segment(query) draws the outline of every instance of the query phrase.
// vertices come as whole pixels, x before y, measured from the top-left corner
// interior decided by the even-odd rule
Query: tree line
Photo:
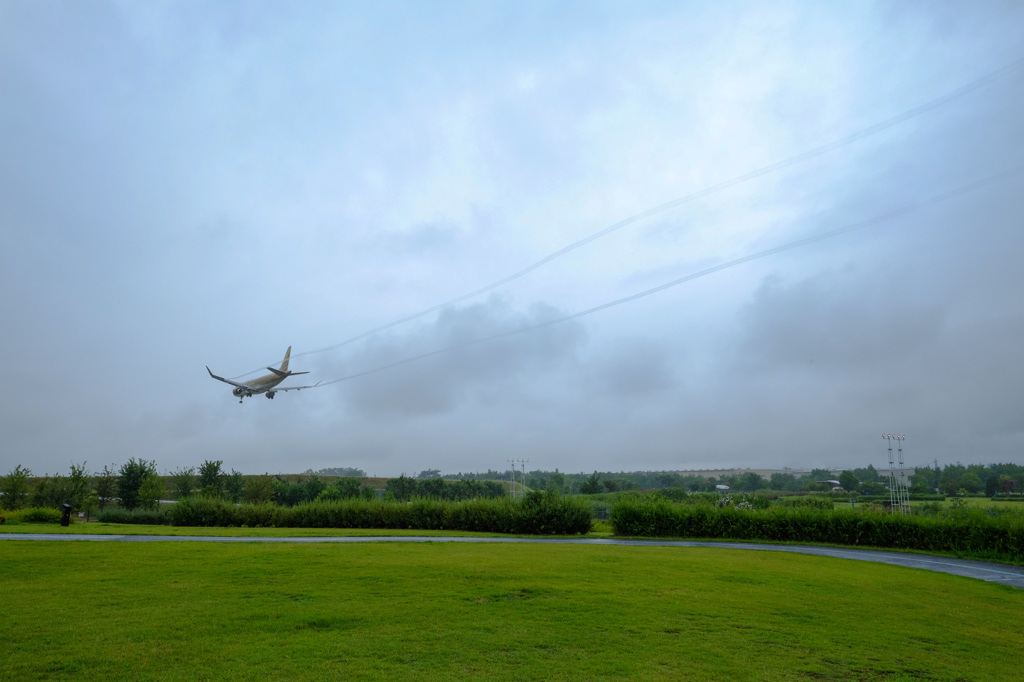
[[[0,479],[0,507],[13,511],[27,507],[58,508],[65,504],[89,514],[115,505],[129,511],[141,510],[156,511],[163,498],[169,496],[179,500],[194,497],[222,500],[233,503],[273,503],[288,507],[315,501],[333,501],[360,498],[369,500],[378,497],[378,491],[361,483],[358,477],[343,477],[329,483],[316,474],[309,474],[305,480],[294,482],[270,475],[244,475],[236,470],[224,471],[222,460],[205,460],[199,467],[181,467],[165,476],[159,475],[154,461],[132,458],[120,466],[104,466],[102,471],[90,473],[84,464],[72,464],[68,475],[47,475],[33,482],[32,472],[20,465]],[[419,480],[402,476],[388,481],[383,494],[385,499],[403,501],[418,498],[458,501],[479,498],[496,498],[507,494],[506,489],[498,482],[465,480],[450,482],[439,479]]]
[[[287,507],[319,499],[332,500],[375,497],[377,492],[361,483],[357,477],[343,477],[330,484],[315,474],[295,483],[267,474],[254,476],[225,470],[221,460],[205,460],[199,467],[181,467],[160,477],[154,461],[133,458],[118,467],[111,465],[91,474],[84,463],[71,465],[68,475],[44,476],[33,483],[31,471],[19,465],[0,479],[0,507],[13,511],[27,506],[57,508],[68,503],[75,510],[90,513],[115,504],[127,510],[155,510],[165,495],[179,499],[194,496],[252,503],[274,502]],[[832,472],[818,468],[801,477],[780,471],[766,478],[750,471],[715,478],[666,472],[621,472],[565,473],[557,471],[526,471],[525,484],[531,489],[563,494],[592,494],[633,490],[679,489],[689,492],[713,492],[717,485],[727,485],[736,492],[774,491],[783,492],[826,492],[830,486],[819,482],[832,479]],[[990,496],[1024,492],[1024,466],[1010,463],[964,465],[955,462],[942,468],[918,468],[909,480],[911,494],[941,493],[950,496],[983,493]],[[510,479],[509,472],[461,473],[442,476],[439,469],[425,469],[415,477],[402,476],[387,480],[384,497],[401,501],[417,498],[456,500],[496,497],[509,493],[499,481]],[[837,479],[845,491],[883,495],[888,493],[887,480],[871,465],[842,472]],[[346,473],[363,473],[360,469],[337,469]],[[516,482],[523,483],[523,474],[517,475]]]
[[[714,477],[680,474],[672,472],[617,472],[567,473],[555,471],[534,470],[517,474],[515,480],[534,490],[549,490],[569,494],[592,494],[633,490],[651,490],[678,488],[690,492],[713,492],[719,484],[738,492],[772,491],[781,492],[820,492],[829,490],[830,486],[822,481],[837,480],[844,490],[869,495],[883,495],[888,493],[888,476],[870,466],[841,471],[837,479],[831,470],[817,469],[802,475],[783,472],[772,473],[767,479],[756,472],[748,471]],[[1024,488],[1024,466],[1010,463],[965,465],[954,463],[941,468],[918,468],[909,481],[910,493],[927,494],[938,492],[951,496],[963,493],[992,495],[1021,493]],[[511,480],[511,472],[489,470],[484,473],[468,473],[446,474],[443,478],[453,480]],[[440,477],[440,470],[428,469],[420,473],[418,478]]]

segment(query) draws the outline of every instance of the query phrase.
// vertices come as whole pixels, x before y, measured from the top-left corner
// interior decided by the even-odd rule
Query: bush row
[[[1007,502],[1024,502],[1024,497],[1016,496],[993,496],[990,501]]]
[[[167,511],[155,511],[137,510],[131,511],[121,508],[112,508],[101,511],[97,517],[98,522],[109,523],[136,524],[155,525],[165,525],[170,523],[169,517]]]
[[[12,511],[6,511],[0,512],[0,516],[4,517],[6,521],[29,523],[53,523],[60,524],[62,516],[62,510],[42,507],[33,507]],[[70,521],[74,522],[74,518]]]
[[[960,553],[981,558],[1015,561],[1024,561],[1024,518],[1007,516],[998,519],[975,513],[960,519],[864,513],[842,509],[832,511],[775,506],[763,511],[747,511],[729,507],[717,508],[702,506],[675,505],[664,501],[644,501],[626,500],[612,507],[610,522],[616,535],[658,537],[710,538],[769,541],[811,542]]]
[[[288,508],[269,504],[237,505],[221,500],[195,497],[182,499],[167,512],[171,524],[177,526],[356,528],[447,530],[527,534],[551,534],[564,535],[585,534],[591,530],[592,512],[588,503],[568,497],[536,492],[516,501],[506,498],[457,501],[422,499],[401,503],[380,500],[354,499],[331,501],[317,501]]]

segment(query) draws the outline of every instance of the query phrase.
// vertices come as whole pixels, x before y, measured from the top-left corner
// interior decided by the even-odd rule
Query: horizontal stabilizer
[[[304,374],[308,374],[310,372],[288,372],[279,370],[272,367],[268,367],[266,368],[279,377],[286,378],[292,376]]]

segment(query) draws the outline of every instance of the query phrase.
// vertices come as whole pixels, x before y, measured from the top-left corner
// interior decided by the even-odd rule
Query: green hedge
[[[833,510],[835,503],[833,499],[813,496],[804,496],[802,497],[787,497],[778,499],[773,503],[783,507],[796,508],[811,508],[825,510]]]
[[[629,501],[614,505],[610,520],[615,535],[657,537],[711,538],[761,541],[810,542],[960,553],[982,558],[1024,562],[1024,521],[1018,515],[992,518],[982,513],[968,514],[958,519],[867,513],[844,509],[830,511],[774,506],[763,512],[701,506],[676,505],[663,501]]]
[[[168,511],[171,524],[177,526],[357,528],[452,530],[524,534],[545,534],[572,535],[589,533],[592,523],[591,504],[568,497],[536,492],[516,501],[506,498],[457,501],[418,499],[405,503],[377,500],[353,499],[334,501],[317,501],[288,508],[270,504],[250,505],[236,505],[220,500],[193,497],[181,500]]]
[[[98,521],[106,523],[138,524],[151,525],[165,525],[170,523],[169,517],[167,511],[152,511],[138,510],[130,511],[119,508],[102,510],[97,517]]]
[[[3,514],[7,521],[12,521],[26,523],[61,523],[62,511],[56,509],[40,507],[35,507],[12,511],[5,511]]]
[[[1024,497],[1016,496],[993,496],[990,501],[1007,502],[1024,502]]]

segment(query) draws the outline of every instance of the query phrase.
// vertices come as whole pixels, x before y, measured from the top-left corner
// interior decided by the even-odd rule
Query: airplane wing
[[[207,370],[211,377],[218,380],[229,384],[242,389],[251,390],[251,387],[244,384],[238,383],[213,374],[209,369],[207,365]]]
[[[307,386],[284,387],[284,388],[279,387],[275,387],[271,390],[276,393],[276,392],[280,392],[292,390],[299,390],[306,389],[315,388],[319,386],[321,382],[318,381],[316,384]]]

